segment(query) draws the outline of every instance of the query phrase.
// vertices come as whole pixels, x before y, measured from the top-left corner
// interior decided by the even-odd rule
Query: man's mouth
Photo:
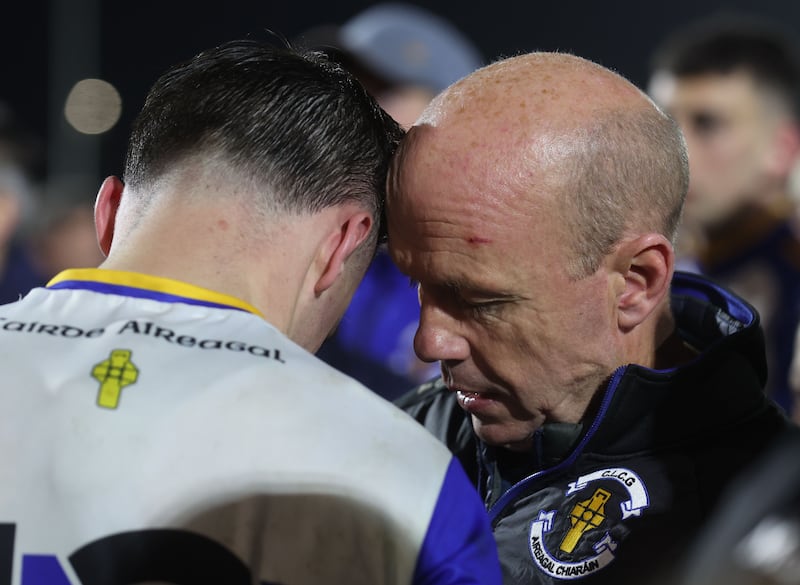
[[[460,406],[466,411],[472,414],[479,414],[493,407],[497,404],[497,394],[490,392],[477,392],[455,387],[451,388],[456,394],[457,400]]]

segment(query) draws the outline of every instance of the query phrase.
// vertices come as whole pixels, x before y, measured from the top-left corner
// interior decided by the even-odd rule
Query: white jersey
[[[474,488],[443,446],[405,414],[293,343],[240,300],[183,283],[139,274],[94,269],[68,271],[14,303],[0,308],[0,584],[112,585],[142,582],[299,585],[447,583],[500,583],[500,574],[488,521]]]

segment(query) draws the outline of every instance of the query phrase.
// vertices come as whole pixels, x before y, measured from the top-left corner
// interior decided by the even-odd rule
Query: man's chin
[[[533,433],[516,429],[511,429],[499,422],[482,421],[473,415],[471,418],[474,431],[481,441],[491,446],[505,448],[517,452],[523,452],[531,450],[533,446]]]

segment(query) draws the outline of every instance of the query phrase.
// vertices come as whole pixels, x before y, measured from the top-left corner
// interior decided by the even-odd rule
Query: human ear
[[[344,215],[337,224],[337,228],[330,233],[328,237],[323,243],[319,253],[323,268],[314,286],[314,293],[318,296],[331,287],[343,271],[346,261],[368,237],[373,225],[373,218],[368,212],[361,212],[351,212]]]
[[[617,310],[618,326],[621,331],[628,332],[646,320],[668,295],[674,268],[674,250],[668,239],[661,234],[651,233],[623,242],[615,252],[617,256],[617,270],[622,276],[623,285],[617,296]]]
[[[123,183],[117,177],[109,176],[104,180],[99,189],[96,200],[94,211],[95,225],[98,243],[103,254],[108,256],[113,238],[116,217],[121,200],[124,187]]]
[[[775,131],[768,158],[767,164],[770,171],[777,177],[787,177],[792,171],[797,161],[800,154],[800,128],[797,124],[791,123],[782,123]]]

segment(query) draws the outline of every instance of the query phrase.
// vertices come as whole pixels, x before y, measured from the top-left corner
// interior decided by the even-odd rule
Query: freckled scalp
[[[514,122],[510,127],[520,132],[530,132],[531,124],[520,123],[520,117],[532,116],[531,122],[554,121],[561,127],[574,127],[600,110],[626,102],[630,105],[650,101],[645,94],[623,77],[595,63],[570,54],[537,52],[495,62],[458,81],[433,100],[419,119],[418,124],[439,126],[451,120],[455,123],[497,124],[501,121]]]
[[[627,228],[656,231],[672,237],[685,194],[687,172],[685,146],[676,125],[639,89],[620,75],[593,62],[569,54],[555,53],[532,53],[492,63],[457,82],[437,97],[418,122],[434,130],[425,144],[426,152],[452,174],[442,178],[458,185],[453,191],[465,194],[461,206],[474,205],[476,213],[492,214],[539,213],[538,205],[547,199],[558,202],[568,239],[579,241],[573,254],[586,260],[576,272],[592,271],[599,256],[605,254]],[[485,233],[473,231],[466,236],[468,244],[478,245],[471,237],[485,237]]]

